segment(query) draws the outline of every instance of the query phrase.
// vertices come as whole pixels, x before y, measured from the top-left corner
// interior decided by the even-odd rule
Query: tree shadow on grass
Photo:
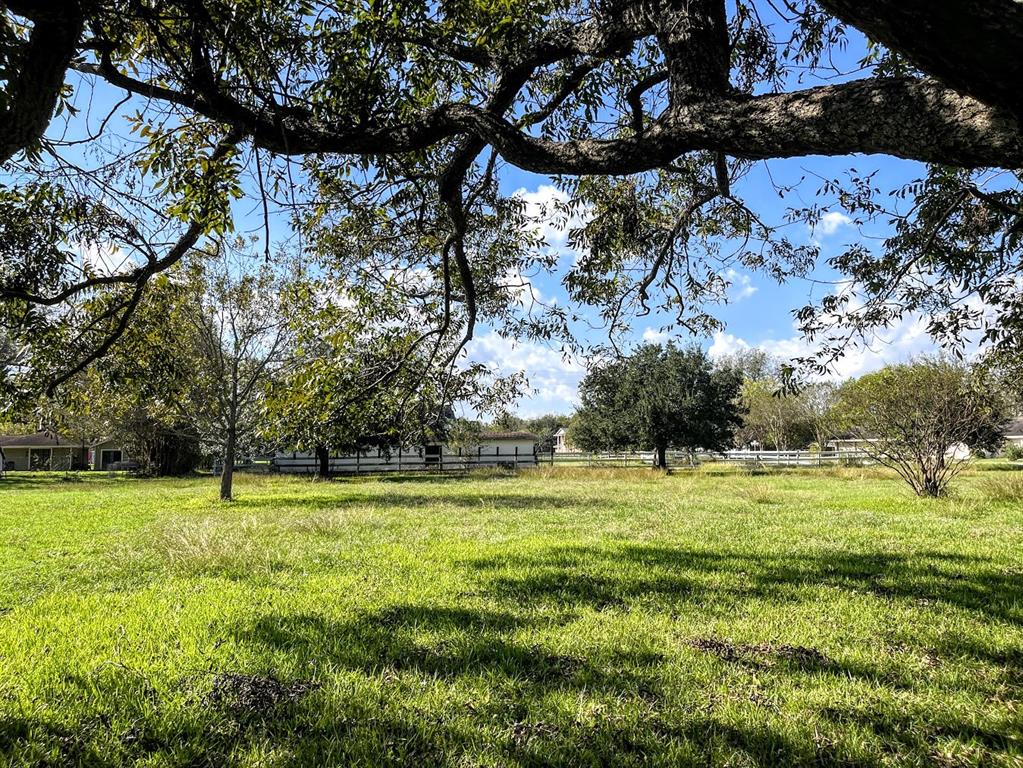
[[[848,553],[835,551],[818,557],[800,554],[774,555],[689,549],[649,545],[625,544],[602,546],[569,546],[546,549],[529,555],[495,555],[463,561],[462,566],[478,575],[488,595],[511,601],[532,601],[599,608],[606,603],[626,603],[637,598],[657,598],[669,601],[739,600],[758,598],[805,601],[805,587],[824,586],[872,595],[884,599],[914,601],[921,604],[938,601],[996,619],[1023,625],[1023,578],[987,559],[951,553],[925,552],[906,555],[875,552]]]
[[[525,618],[514,613],[471,608],[446,608],[404,605],[368,613],[348,622],[335,622],[316,614],[282,616],[270,615],[233,630],[236,639],[245,644],[289,653],[299,660],[326,662],[370,675],[406,672],[435,679],[452,680],[461,677],[496,677],[527,684],[559,685],[611,691],[636,690],[649,679],[640,673],[664,661],[660,654],[619,649],[603,654],[582,656],[553,653],[537,643],[525,642],[515,634],[519,629],[534,629],[557,621]]]

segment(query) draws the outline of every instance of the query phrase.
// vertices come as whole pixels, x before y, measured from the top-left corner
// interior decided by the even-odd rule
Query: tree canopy
[[[597,366],[587,374],[580,387],[580,406],[572,426],[572,440],[582,448],[591,451],[630,449],[655,450],[655,467],[666,467],[666,449],[721,451],[731,446],[734,433],[741,419],[736,401],[741,380],[733,369],[714,367],[704,352],[696,347],[680,349],[670,344],[665,346],[646,344],[639,347],[632,355]]]
[[[797,243],[743,195],[742,180],[756,164],[779,158],[879,154],[926,163],[917,181],[885,194],[869,169],[821,181],[819,193],[858,221],[885,220],[893,233],[877,246],[854,245],[829,260],[846,287],[819,297],[796,314],[802,332],[824,346],[823,366],[852,338],[911,312],[927,312],[932,334],[953,344],[974,327],[1009,345],[1023,326],[1023,303],[1019,291],[1021,215],[1023,6],[1013,0],[856,0],[780,3],[757,0],[517,0],[459,3],[289,0],[64,0],[44,4],[7,0],[0,25],[0,163],[0,309],[17,342],[43,350],[18,364],[33,371],[21,384],[54,388],[106,352],[127,327],[152,277],[234,227],[232,201],[246,196],[262,214],[268,254],[274,215],[282,215],[318,259],[322,273],[367,303],[381,288],[398,295],[420,320],[416,342],[455,360],[482,320],[512,334],[570,342],[579,307],[593,307],[615,344],[638,318],[656,310],[697,335],[718,326],[711,305],[726,293],[728,264],[762,270],[781,280],[806,272],[821,259],[818,247]],[[529,273],[557,268],[521,199],[501,188],[501,170],[507,166],[556,177],[567,200],[542,216],[576,222],[570,237],[581,257],[561,275],[571,305],[543,305],[521,291]],[[790,207],[789,219],[813,223],[823,214],[820,201]],[[833,59],[849,43],[863,46],[859,64],[839,68]],[[82,111],[91,93],[102,106]]]
[[[957,454],[962,444],[974,452],[997,451],[1003,440],[1002,428],[1009,417],[1009,401],[995,379],[982,368],[937,358],[923,358],[912,363],[890,366],[847,383],[841,391],[841,408],[853,435],[859,438],[862,449],[872,458],[899,473],[918,495],[935,496],[943,494],[964,463],[964,457]]]

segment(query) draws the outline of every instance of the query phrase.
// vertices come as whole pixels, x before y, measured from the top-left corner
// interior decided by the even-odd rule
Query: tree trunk
[[[329,450],[324,446],[321,445],[316,447],[315,452],[318,462],[318,477],[325,479],[329,477]]]
[[[666,454],[666,446],[656,446],[655,448],[654,469],[667,469]]]
[[[235,463],[236,441],[236,436],[234,430],[229,430],[225,447],[224,462],[221,479],[220,490],[220,498],[223,502],[232,500],[233,486],[233,468]]]

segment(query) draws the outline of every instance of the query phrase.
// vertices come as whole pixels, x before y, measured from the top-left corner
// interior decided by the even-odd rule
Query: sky
[[[883,223],[861,228],[835,206],[830,206],[814,230],[799,222],[787,225],[786,234],[795,244],[814,243],[821,248],[820,266],[806,279],[792,279],[780,285],[763,273],[729,270],[725,275],[731,283],[727,304],[716,307],[714,313],[724,324],[724,329],[705,339],[663,332],[665,318],[647,317],[647,323],[634,329],[632,343],[673,341],[680,344],[700,344],[713,358],[755,346],[787,360],[813,352],[795,328],[792,311],[836,288],[826,283],[836,278],[823,264],[851,243],[878,244],[888,233]],[[760,163],[732,189],[766,221],[775,225],[784,223],[786,209],[828,203],[816,195],[823,178],[841,178],[853,166],[861,174],[876,171],[875,184],[883,191],[893,190],[925,173],[923,165],[893,158],[856,156],[839,158],[812,157]],[[485,362],[501,374],[524,372],[531,388],[517,407],[522,416],[571,412],[577,404],[578,386],[586,371],[586,361],[564,357],[558,347],[504,338],[486,325],[478,328],[469,348],[469,359]],[[871,344],[850,350],[829,375],[837,380],[850,377],[933,350],[923,318],[911,317],[880,333]],[[532,281],[532,290],[546,301],[565,305],[568,300],[560,279],[576,256],[567,242],[569,224],[562,228],[549,221],[537,223],[548,248],[559,253],[559,268],[554,275],[541,275]],[[549,200],[564,196],[548,178],[506,167],[500,179],[502,192],[519,195],[538,212]],[[122,93],[104,86],[77,89],[78,107],[90,106],[94,115],[103,115],[105,105],[115,103]],[[235,206],[241,230],[259,231],[263,223],[251,197]],[[854,40],[837,63],[852,69],[862,50]],[[593,345],[607,340],[591,331],[582,340]],[[51,134],[63,130],[59,125],[51,125]],[[804,82],[794,87],[809,87],[815,82]],[[70,137],[84,130],[81,123]],[[791,189],[783,198],[778,189]]]
[[[757,347],[788,361],[814,351],[795,328],[793,311],[826,293],[834,292],[836,275],[825,266],[826,260],[854,243],[875,244],[890,233],[885,223],[862,227],[835,206],[826,210],[814,230],[802,223],[790,223],[784,233],[796,244],[817,244],[822,252],[818,267],[806,278],[790,280],[780,285],[764,273],[730,270],[725,274],[731,284],[727,304],[715,307],[713,314],[724,323],[724,329],[707,338],[663,331],[664,320],[653,316],[634,330],[632,342],[698,344],[714,359],[744,349]],[[876,185],[886,193],[924,174],[924,165],[888,157],[855,156],[840,158],[810,157],[761,163],[732,190],[770,223],[783,224],[786,209],[825,203],[816,196],[822,178],[841,178],[852,167],[860,173],[876,170]],[[525,371],[531,389],[519,402],[517,414],[528,417],[549,413],[571,413],[578,403],[577,388],[586,371],[586,360],[564,359],[559,350],[537,342],[507,340],[488,327],[478,330],[469,355],[503,373]],[[937,349],[927,334],[924,318],[912,317],[879,332],[870,344],[853,347],[834,367],[828,377],[840,381]],[[517,194],[540,209],[545,202],[563,195],[549,179],[509,168],[503,180],[504,191]],[[567,266],[576,256],[567,243],[567,228],[560,229],[548,223],[540,227],[548,246],[562,255],[559,265]],[[533,288],[544,300],[568,301],[557,275],[542,275],[533,281]],[[589,334],[588,342],[600,343],[599,334]],[[776,189],[792,187],[783,199]]]

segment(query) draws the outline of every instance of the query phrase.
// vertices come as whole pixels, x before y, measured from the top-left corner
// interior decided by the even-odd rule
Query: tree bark
[[[17,74],[9,77],[7,105],[0,112],[0,164],[18,152],[29,148],[43,136],[53,115],[64,83],[66,72],[76,52],[85,22],[82,11],[77,2],[35,3],[20,0],[5,3],[11,11],[34,21]]]
[[[220,488],[220,499],[223,501],[230,501],[233,497],[233,468],[235,463],[236,443],[236,435],[234,429],[229,429],[225,446],[224,463],[221,479]]]
[[[916,67],[957,90],[990,105],[1004,108],[1023,121],[1023,54],[1023,3],[1006,0],[898,0],[821,0],[821,5],[827,10],[892,50],[902,54]]]
[[[329,463],[329,450],[324,446],[321,445],[316,447],[315,452],[318,463],[318,476],[323,479],[328,479],[330,474]]]
[[[661,446],[656,446],[655,448],[654,469],[667,469],[666,454],[666,446]]]

